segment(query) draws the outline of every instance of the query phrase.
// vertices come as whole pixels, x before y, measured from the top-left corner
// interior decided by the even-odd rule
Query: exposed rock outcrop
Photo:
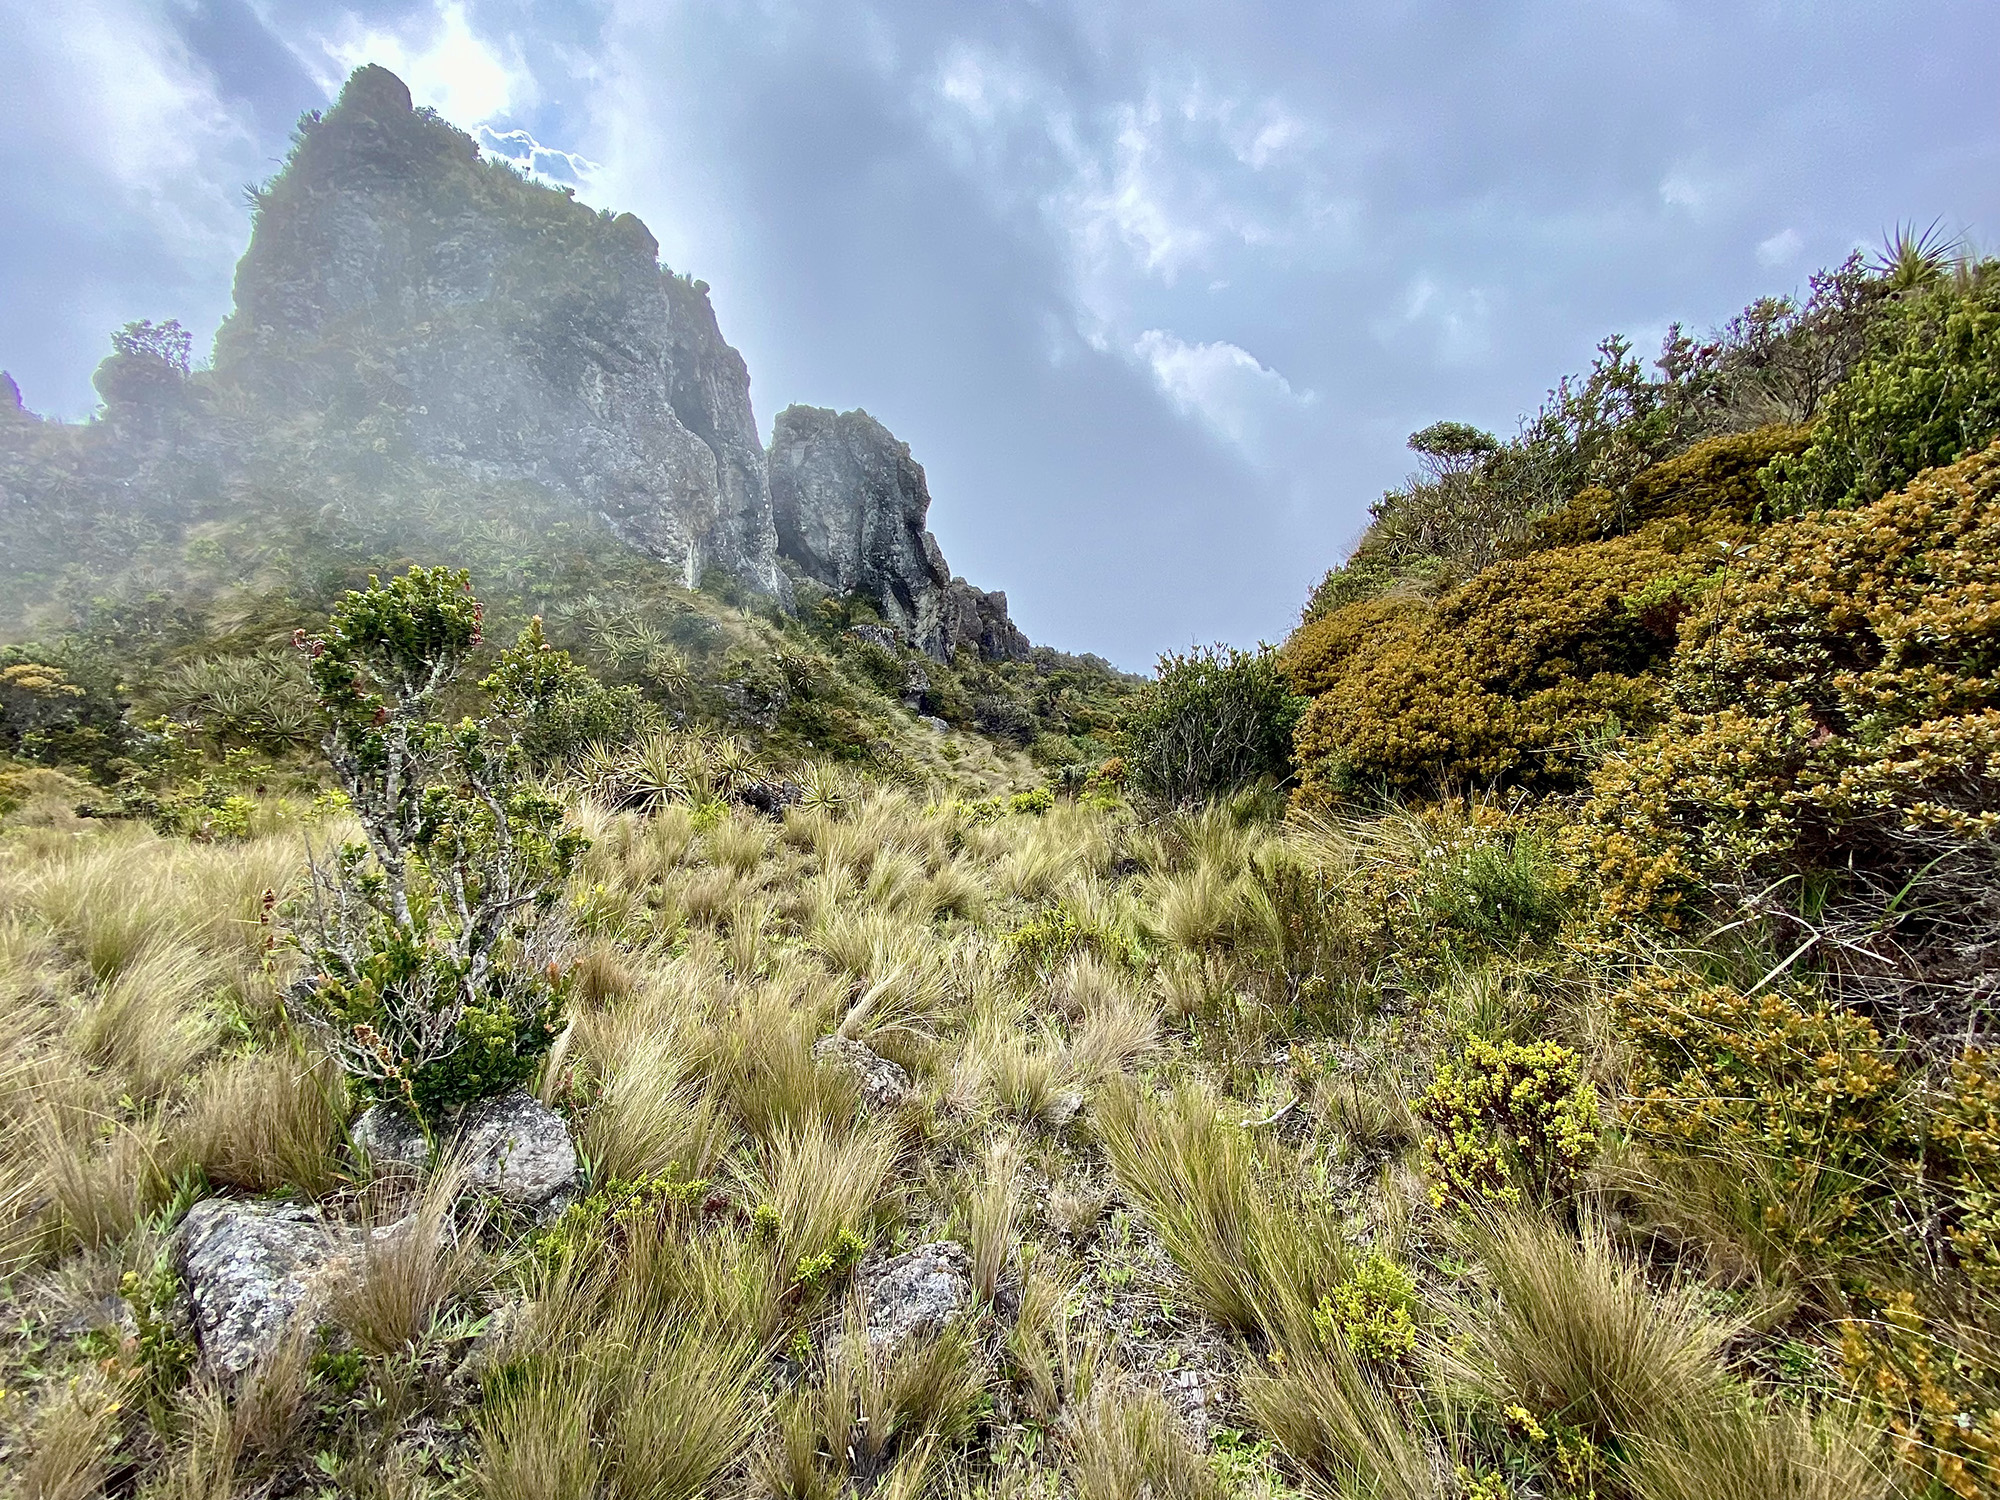
[[[563,1118],[521,1090],[468,1106],[445,1139],[446,1152],[463,1160],[468,1186],[524,1208],[542,1209],[563,1201],[576,1186],[580,1168],[574,1144]],[[418,1172],[429,1164],[432,1150],[417,1125],[406,1113],[377,1104],[364,1111],[349,1131],[353,1144],[376,1164]]]
[[[972,1290],[970,1256],[962,1244],[947,1240],[922,1245],[862,1273],[867,1338],[873,1350],[890,1357],[916,1341],[938,1334],[955,1315],[970,1305]]]
[[[882,1056],[861,1042],[835,1034],[820,1039],[813,1047],[812,1056],[823,1065],[839,1068],[854,1079],[866,1104],[877,1110],[892,1109],[904,1102],[912,1093],[910,1076],[902,1066]]]
[[[838,595],[865,596],[909,645],[940,661],[951,661],[962,648],[991,660],[1026,658],[1029,643],[1008,617],[1005,594],[984,593],[952,575],[934,536],[926,527],[930,499],[925,474],[908,447],[865,411],[840,412],[792,405],[776,418],[769,460],[771,498],[779,550],[807,576]]]
[[[361,1232],[328,1224],[318,1210],[303,1206],[211,1199],[195,1204],[182,1226],[181,1259],[202,1353],[210,1369],[223,1376],[238,1375],[268,1355],[301,1319],[317,1319],[337,1281],[359,1250]]]
[[[285,169],[261,192],[255,233],[235,275],[236,308],[216,341],[217,376],[346,423],[369,422],[425,459],[458,467],[481,479],[534,481],[569,495],[693,585],[712,566],[762,594],[790,598],[778,564],[765,465],[743,360],[721,337],[704,285],[661,269],[656,239],[633,215],[605,216],[480,157],[469,136],[411,104],[408,88],[385,68],[359,68],[325,117],[307,127]]]

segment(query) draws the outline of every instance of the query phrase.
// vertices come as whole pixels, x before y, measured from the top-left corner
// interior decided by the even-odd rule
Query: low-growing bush
[[[1127,773],[1134,788],[1169,805],[1184,805],[1224,796],[1261,779],[1284,781],[1291,768],[1291,735],[1304,704],[1290,690],[1270,648],[1248,651],[1218,646],[1162,655],[1156,669],[1156,679],[1127,718]]]
[[[1519,1043],[1468,1036],[1453,1057],[1440,1065],[1435,1080],[1414,1108],[1430,1131],[1425,1140],[1427,1158],[1436,1174],[1432,1192],[1440,1203],[1451,1197],[1492,1204],[1555,1203],[1572,1194],[1599,1146],[1600,1114],[1595,1088],[1582,1073],[1582,1060],[1574,1050],[1553,1042]]]

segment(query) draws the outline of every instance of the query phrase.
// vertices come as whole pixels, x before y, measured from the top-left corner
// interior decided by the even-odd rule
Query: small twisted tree
[[[464,570],[420,568],[345,596],[322,636],[298,635],[325,727],[324,749],[364,835],[316,859],[292,930],[308,969],[293,995],[302,1019],[323,1035],[366,1093],[400,1103],[428,1127],[461,1104],[515,1087],[530,1075],[555,1035],[565,1000],[569,929],[560,906],[561,889],[587,842],[566,826],[563,806],[529,779],[520,739],[546,698],[584,670],[543,642],[538,621],[483,684],[490,696],[486,716],[446,722],[439,703],[481,641],[481,609]]]

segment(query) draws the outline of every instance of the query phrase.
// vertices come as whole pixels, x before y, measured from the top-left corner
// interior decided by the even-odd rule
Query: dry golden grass
[[[254,1193],[270,1193],[289,1186],[315,1199],[333,1193],[345,1183],[348,1173],[339,1147],[348,1108],[346,1081],[340,1069],[325,1057],[310,1058],[291,1050],[252,1052],[223,1060],[203,1073],[187,1110],[173,1125],[173,1155],[200,1167],[210,1182]]]
[[[1077,1500],[1130,1500],[1148,1494],[1159,1500],[1225,1500],[1226,1490],[1206,1459],[1195,1450],[1161,1397],[1148,1389],[1102,1389],[1074,1427],[1070,1440]]]
[[[1373,1500],[1440,1500],[1445,1493],[1420,1433],[1389,1392],[1342,1346],[1324,1344],[1290,1346],[1284,1365],[1256,1372],[1243,1383],[1242,1397],[1249,1416],[1303,1470],[1323,1482],[1332,1494],[1366,1496]]]
[[[747,1179],[760,1201],[777,1210],[780,1254],[788,1262],[827,1251],[844,1231],[870,1240],[891,1170],[901,1152],[895,1137],[882,1127],[837,1127],[818,1121],[780,1130],[747,1169]]]
[[[73,1034],[75,1046],[88,1060],[118,1072],[132,1097],[145,1102],[159,1101],[216,1041],[218,1022],[206,1002],[220,978],[214,961],[195,949],[162,942],[130,957],[83,1007],[77,1018]]]
[[[1701,1288],[1687,1282],[1655,1292],[1637,1268],[1619,1254],[1604,1229],[1587,1222],[1579,1236],[1548,1220],[1512,1215],[1490,1222],[1476,1238],[1493,1290],[1491,1302],[1468,1304],[1456,1312],[1455,1337],[1437,1349],[1444,1380],[1473,1399],[1499,1406],[1520,1405],[1541,1419],[1571,1425],[1600,1445],[1661,1432],[1663,1421],[1694,1425],[1725,1406],[1730,1384],[1720,1354],[1735,1327],[1709,1313]]]
[[[1013,1257],[1018,1205],[1019,1146],[1012,1139],[1002,1136],[991,1142],[982,1160],[977,1163],[967,1214],[975,1296],[984,1303],[992,1303]]]
[[[1667,1435],[1640,1441],[1620,1476],[1637,1500],[1879,1500],[1894,1491],[1889,1477],[1870,1449],[1874,1435],[1844,1425],[1837,1410],[1816,1421],[1791,1407],[1777,1408],[1747,1396],[1691,1422],[1663,1422]]]
[[[1148,1100],[1128,1085],[1109,1087],[1099,1096],[1098,1123],[1119,1184],[1166,1246],[1198,1304],[1213,1318],[1238,1332],[1292,1347],[1309,1341],[1315,1308],[1347,1272],[1349,1259],[1337,1218],[1300,1189],[1302,1176],[1293,1160],[1265,1161],[1244,1131],[1221,1117],[1213,1100],[1188,1086],[1161,1100]]]
[[[120,1439],[124,1408],[130,1394],[127,1384],[94,1367],[86,1367],[42,1406],[29,1437],[29,1449],[15,1473],[24,1500],[92,1500],[103,1493],[111,1461]]]
[[[333,1317],[363,1351],[381,1357],[418,1346],[443,1308],[473,1287],[485,1270],[475,1225],[459,1223],[458,1207],[465,1183],[463,1167],[448,1159],[434,1171],[411,1205],[394,1184],[378,1188],[369,1234],[352,1269],[336,1288],[329,1307]]]
[[[713,1100],[689,1075],[689,1064],[670,1035],[645,1038],[623,1050],[610,1072],[609,1082],[585,1120],[579,1144],[599,1180],[634,1182],[665,1174],[684,1180],[711,1175],[722,1151],[725,1132]]]

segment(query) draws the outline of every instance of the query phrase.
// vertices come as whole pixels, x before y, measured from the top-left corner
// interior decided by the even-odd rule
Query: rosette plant
[[[587,841],[565,826],[564,807],[530,779],[519,739],[544,699],[584,671],[544,643],[537,621],[485,681],[486,713],[448,721],[443,704],[481,640],[481,607],[463,570],[420,568],[345,596],[322,635],[298,635],[323,718],[325,751],[363,835],[315,858],[292,931],[307,968],[292,992],[295,1009],[328,1043],[366,1094],[406,1107],[427,1130],[466,1102],[506,1091],[530,1077],[559,1028],[567,987],[565,960],[571,936],[560,894]]]

